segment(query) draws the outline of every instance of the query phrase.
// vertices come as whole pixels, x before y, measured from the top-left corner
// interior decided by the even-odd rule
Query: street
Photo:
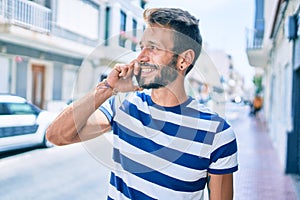
[[[90,199],[88,200],[99,199],[103,199],[106,195],[106,188],[108,176],[108,169],[95,160],[85,149],[82,144],[75,144],[66,146],[47,149],[36,149],[16,155],[0,159],[0,200],[31,200],[36,199],[43,200]]]
[[[298,200],[295,186],[290,175],[284,173],[284,166],[280,163],[278,155],[271,140],[269,132],[262,112],[259,112],[256,117],[250,117],[248,108],[242,109],[237,118],[230,121],[236,133],[239,152],[238,152],[239,170],[234,175],[234,186],[235,184],[234,193],[234,200]]]

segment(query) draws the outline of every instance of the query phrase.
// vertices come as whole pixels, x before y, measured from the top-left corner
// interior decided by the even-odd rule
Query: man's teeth
[[[154,71],[156,69],[150,68],[142,68],[142,72],[148,73]]]

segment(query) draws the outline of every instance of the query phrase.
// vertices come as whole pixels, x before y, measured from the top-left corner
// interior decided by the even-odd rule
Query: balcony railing
[[[51,29],[51,14],[52,16],[51,10],[47,8],[33,2],[25,0],[0,0],[0,15],[4,21],[5,23],[14,24],[21,26],[28,29],[40,32],[48,33]]]
[[[268,57],[268,51],[266,47],[267,46],[263,46],[264,42],[263,39],[264,31],[262,30],[259,31],[251,29],[247,29],[246,36],[246,51],[248,59],[250,65],[256,67],[265,67],[267,63]]]
[[[263,44],[263,33],[261,33],[256,30],[250,29],[246,29],[246,49],[249,50],[261,49]]]

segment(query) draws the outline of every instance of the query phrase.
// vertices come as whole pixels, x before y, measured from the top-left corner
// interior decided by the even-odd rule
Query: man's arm
[[[50,125],[47,130],[46,136],[49,141],[57,145],[64,145],[79,142],[97,137],[111,128],[108,120],[104,114],[98,109],[108,98],[112,96],[114,90],[117,89],[117,91],[124,92],[135,91],[139,89],[138,87],[133,85],[131,77],[135,68],[135,74],[138,74],[138,66],[136,61],[132,61],[129,65],[117,64],[115,66],[109,75],[106,82],[102,82],[97,85],[92,92],[89,93],[66,108]]]
[[[210,200],[232,200],[233,198],[233,174],[228,174],[220,175],[212,174],[208,173],[207,182],[208,191]]]
[[[64,145],[79,142],[90,139],[94,138],[107,131],[110,129],[110,124],[106,116],[97,108],[102,104],[112,95],[112,89],[107,87],[103,87],[105,83],[100,83],[94,90],[72,104],[67,107],[50,125],[47,130],[46,136],[49,141],[57,145]]]

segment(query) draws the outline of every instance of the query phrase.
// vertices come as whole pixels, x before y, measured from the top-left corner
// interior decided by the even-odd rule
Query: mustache
[[[157,69],[159,68],[159,65],[142,62],[139,62],[139,66],[141,67],[145,66],[145,67],[149,66],[147,67],[153,67]]]

